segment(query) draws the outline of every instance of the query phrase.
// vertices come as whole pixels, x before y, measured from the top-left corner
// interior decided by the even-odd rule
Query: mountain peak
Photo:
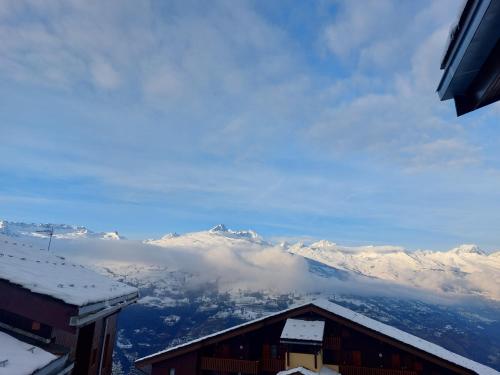
[[[179,234],[175,232],[170,232],[172,233],[168,233],[161,237],[162,240],[170,239],[179,237],[180,236]]]
[[[485,255],[485,254],[477,245],[473,244],[463,244],[449,251],[450,253],[454,253],[458,255],[468,254],[472,254]]]
[[[262,238],[256,232],[252,230],[235,230],[229,229],[223,224],[219,224],[214,227],[208,231],[209,233],[219,235],[230,238],[241,239],[249,240],[253,242],[263,242]]]
[[[326,240],[321,240],[316,242],[315,242],[310,245],[311,248],[331,248],[337,246],[337,244],[333,242]]]
[[[208,231],[213,232],[228,232],[228,231],[227,227],[223,224],[219,224]]]
[[[287,241],[283,241],[279,243],[279,247],[284,249],[288,249],[290,246],[290,245]]]
[[[119,231],[113,231],[111,232],[103,232],[101,237],[103,238],[101,239],[115,240],[119,240],[126,239],[117,232]]]

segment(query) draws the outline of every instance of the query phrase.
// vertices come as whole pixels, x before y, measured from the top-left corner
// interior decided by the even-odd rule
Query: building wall
[[[54,328],[52,332],[53,338],[54,336],[55,343],[66,348],[70,348],[69,356],[69,360],[74,361],[75,360],[76,350],[77,341],[78,337],[77,333],[71,333],[61,329]]]
[[[41,322],[46,324],[73,333],[77,332],[75,328],[68,326],[69,318],[77,314],[77,308],[52,298],[39,294],[30,292],[29,290],[19,287],[5,281],[0,281],[0,295],[5,297],[0,299],[0,309],[14,313],[37,322]]]
[[[321,350],[316,356],[316,363],[314,354],[294,353],[293,352],[289,353],[289,362],[285,369],[289,369],[299,367],[303,367],[312,370],[319,371],[323,365],[323,360]]]
[[[106,334],[102,337],[104,337],[103,351],[102,360],[102,366],[101,375],[107,375],[111,374],[112,370],[112,359],[113,351],[116,341],[116,331],[118,312],[106,318],[107,320],[107,325]]]
[[[189,354],[185,354],[168,360],[159,360],[152,364],[152,375],[170,375],[170,369],[175,368],[175,375],[193,375],[198,374],[205,375],[227,375],[228,359],[232,363],[233,369],[239,362],[243,368],[245,363],[258,361],[260,374],[276,374],[280,369],[302,366],[314,369],[314,355],[308,355],[292,352],[290,364],[286,367],[285,345],[280,344],[280,336],[286,317],[281,321],[267,325],[251,331],[247,329],[240,334],[202,347]],[[327,347],[323,347],[321,354],[317,359],[317,369],[323,364],[333,369],[338,368],[350,372],[353,367],[364,368],[365,373],[371,368],[382,374],[384,369],[400,371],[401,375],[405,373],[422,375],[427,374],[449,375],[456,374],[474,374],[463,369],[450,369],[445,367],[444,360],[442,365],[436,364],[427,360],[421,356],[389,343],[377,337],[372,337],[338,321],[326,318],[314,312],[307,312],[302,314],[297,314],[293,318],[314,319],[325,319],[325,338],[333,339]],[[219,367],[219,370],[201,371],[196,367],[202,357],[212,358],[211,366]]]
[[[86,326],[79,328],[81,332],[79,336],[80,340],[86,340],[81,344],[85,347],[90,346],[88,355],[88,359],[81,360],[76,362],[75,373],[80,375],[95,375],[100,373],[102,375],[110,375],[112,371],[112,357],[116,336],[116,323],[117,313],[95,321]],[[91,338],[87,339],[83,331],[89,329],[93,330]]]
[[[45,349],[57,355],[65,354],[69,349],[69,361],[76,361],[78,343],[82,341],[80,335],[84,327],[77,328],[69,325],[70,317],[78,315],[78,308],[41,294],[33,293],[26,289],[0,280],[0,295],[4,297],[0,299],[0,321],[25,331],[53,341],[52,345],[46,345]],[[92,335],[83,345],[90,345],[88,361],[82,365],[83,369],[75,368],[74,374],[93,375],[99,374],[99,367],[102,363],[101,375],[110,375],[112,370],[112,355],[116,338],[116,325],[118,312],[91,323],[94,327]]]
[[[198,357],[197,352],[192,352],[167,360],[163,361],[153,364],[152,369],[151,375],[171,375],[170,370],[175,368],[175,375],[193,375],[197,374],[197,367]]]

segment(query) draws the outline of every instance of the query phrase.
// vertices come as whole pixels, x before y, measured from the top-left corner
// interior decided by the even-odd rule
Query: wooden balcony
[[[325,336],[323,347],[326,349],[335,350],[339,350],[341,346],[341,339],[340,337],[332,336],[327,336],[326,338]]]
[[[277,372],[285,370],[285,359],[274,359],[270,358],[268,359],[264,359],[261,361],[261,365],[260,369],[261,371],[272,372]]]
[[[353,366],[349,366],[339,365],[339,372],[343,375],[417,375],[417,372],[413,371],[405,370],[390,369],[378,368],[373,368]]]
[[[200,369],[203,370],[238,373],[253,374],[258,374],[259,370],[259,361],[254,361],[234,359],[218,358],[205,357],[201,357]]]

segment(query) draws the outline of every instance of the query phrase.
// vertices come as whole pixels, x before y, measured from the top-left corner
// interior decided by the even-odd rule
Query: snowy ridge
[[[32,237],[48,237],[48,231],[53,230],[54,232],[53,237],[59,239],[74,239],[93,238],[115,240],[126,239],[116,231],[106,232],[94,232],[82,226],[76,226],[65,224],[46,224],[30,223],[12,222],[4,220],[0,220],[0,234],[1,234],[13,237],[25,236]]]
[[[376,279],[396,285],[438,292],[449,295],[469,296],[473,295],[500,301],[500,284],[492,281],[497,279],[500,272],[500,252],[486,254],[476,245],[461,245],[448,251],[438,251],[426,250],[410,251],[398,246],[344,246],[325,240],[321,240],[308,245],[301,243],[289,244],[285,242],[277,245],[266,241],[253,230],[230,230],[222,223],[209,230],[182,234],[169,233],[158,239],[143,240],[143,244],[159,246],[165,249],[164,255],[180,250],[196,259],[210,263],[212,268],[230,260],[242,260],[264,271],[276,266],[276,259],[294,264],[296,274],[304,277],[306,272],[329,277],[333,275],[345,280],[357,278]],[[122,239],[117,232],[95,233],[83,227],[62,224],[55,227],[55,238],[67,240],[92,239]],[[0,233],[15,237],[34,237],[47,236],[38,232],[47,228],[47,224],[29,224],[0,221]],[[311,261],[308,270],[285,254],[300,256]],[[233,263],[225,263],[229,267],[234,267]],[[132,241],[123,241],[125,245]],[[322,265],[329,268],[323,270]]]
[[[487,255],[475,245],[462,245],[445,252],[435,251],[409,251],[401,247],[393,246],[368,246],[352,247],[340,246],[334,243],[326,241],[320,241],[307,246],[301,243],[296,244],[288,247],[288,251],[335,268],[404,285],[455,294],[465,294],[480,295],[491,299],[500,300],[500,284],[491,281],[499,278],[500,270],[500,256],[496,253]]]
[[[263,238],[254,231],[250,230],[243,230],[237,231],[229,229],[223,224],[220,224],[207,231],[192,232],[181,235],[174,233],[169,233],[156,240],[154,239],[145,240],[144,243],[162,246],[179,246],[200,247],[204,245],[226,245],[226,246],[247,244],[254,245],[271,246],[271,244],[263,240]]]
[[[258,235],[255,231],[251,230],[244,230],[236,231],[229,229],[223,224],[220,224],[209,230],[210,233],[225,236],[230,238],[243,239],[247,239],[256,242],[262,242],[262,237]]]

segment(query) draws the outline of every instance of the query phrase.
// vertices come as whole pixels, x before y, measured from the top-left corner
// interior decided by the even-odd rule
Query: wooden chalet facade
[[[278,374],[283,375],[301,374],[384,375],[407,375],[500,374],[495,370],[448,351],[441,347],[327,301],[320,300],[300,306],[189,342],[137,360],[135,366],[145,373],[155,375]],[[295,337],[288,334],[286,326],[292,321],[298,326],[302,324],[304,328],[295,330]],[[312,336],[307,333],[317,329],[322,326],[321,335]]]
[[[62,257],[44,253],[39,249],[32,249],[18,243],[2,239],[0,245],[0,331],[43,350],[65,360],[64,370],[56,374],[93,375],[110,375],[112,368],[112,356],[115,340],[117,315],[122,308],[136,301],[138,294],[136,289],[108,279],[90,270],[74,264]],[[12,367],[7,374],[25,374]],[[0,361],[5,360],[5,365],[9,365],[9,358],[3,358],[0,349]]]

